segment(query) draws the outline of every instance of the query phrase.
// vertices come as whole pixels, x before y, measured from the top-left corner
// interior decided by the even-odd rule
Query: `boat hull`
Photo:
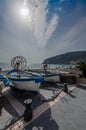
[[[13,87],[14,87],[21,90],[34,91],[39,91],[39,89],[40,83],[36,83],[33,81],[12,81]]]
[[[57,76],[52,75],[54,76],[46,76],[44,77],[44,81],[49,81],[60,82],[60,75],[55,75]]]
[[[12,72],[11,70],[8,74],[8,77],[12,84],[14,88],[21,90],[34,91],[39,91],[39,89],[41,82],[45,81],[44,80],[44,78],[40,76],[34,75],[31,73],[22,72],[18,72],[14,70]]]
[[[47,72],[44,72],[40,73],[31,73],[34,75],[39,75],[44,78],[44,81],[49,81],[60,82],[60,78],[61,74],[53,73]]]

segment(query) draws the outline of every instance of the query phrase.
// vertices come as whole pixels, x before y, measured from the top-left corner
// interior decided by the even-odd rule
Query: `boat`
[[[41,72],[39,72],[42,77],[44,77],[44,81],[51,81],[56,82],[60,82],[60,79],[61,73],[56,73],[48,71],[48,66],[50,66],[46,63],[44,64],[43,65],[44,70]]]
[[[62,74],[48,72],[46,73],[41,73],[41,76],[44,77],[44,81],[49,81],[60,82],[60,75]]]
[[[31,74],[32,73],[28,73],[15,70],[13,70],[8,73],[8,78],[11,82],[14,89],[15,88],[20,90],[33,91],[39,91],[39,88],[42,81],[43,83],[44,79],[44,78],[40,76]]]
[[[42,71],[44,72],[31,72],[34,76],[37,75],[39,75],[43,77],[44,79],[44,81],[49,81],[60,82],[60,78],[61,74],[60,73],[56,73],[48,72]]]
[[[2,74],[0,74],[0,80],[4,81],[2,80],[6,79],[6,76]]]
[[[26,63],[27,65],[26,59],[22,56],[18,56],[14,57],[11,61],[11,65],[13,69],[14,70],[9,71],[7,74],[8,78],[10,81],[12,85],[9,85],[13,88],[15,88],[20,90],[33,91],[39,91],[40,83],[44,81],[44,78],[39,75],[38,77],[38,75],[34,75],[25,71],[26,69]]]
[[[9,86],[10,82],[8,78],[3,74],[0,74],[0,82],[2,83],[3,82],[6,87]]]

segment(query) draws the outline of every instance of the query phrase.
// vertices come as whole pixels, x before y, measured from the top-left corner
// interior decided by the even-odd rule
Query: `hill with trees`
[[[43,64],[47,63],[50,64],[76,64],[82,61],[86,63],[86,51],[77,51],[75,52],[68,52],[64,54],[58,55],[48,58],[43,61]]]

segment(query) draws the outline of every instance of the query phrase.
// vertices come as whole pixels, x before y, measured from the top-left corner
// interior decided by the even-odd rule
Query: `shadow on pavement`
[[[78,85],[77,87],[81,89],[86,90],[86,87],[82,85]]]
[[[3,130],[10,124],[16,121],[19,117],[19,116],[16,112],[12,106],[6,98],[7,97],[4,97],[0,99],[0,129]]]
[[[59,127],[56,121],[54,120],[53,119],[51,113],[51,108],[50,108],[47,110],[39,117],[30,124],[28,124],[30,125],[26,127],[25,130],[59,130]]]
[[[70,91],[67,93],[70,97],[75,98],[77,97],[73,94],[71,93],[74,91]]]

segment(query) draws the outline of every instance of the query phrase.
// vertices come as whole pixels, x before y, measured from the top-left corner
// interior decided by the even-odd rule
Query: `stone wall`
[[[76,76],[72,75],[63,75],[61,76],[60,77],[60,81],[63,83],[73,84],[77,83],[77,80]]]
[[[80,84],[86,84],[86,78],[77,78],[77,83]]]

